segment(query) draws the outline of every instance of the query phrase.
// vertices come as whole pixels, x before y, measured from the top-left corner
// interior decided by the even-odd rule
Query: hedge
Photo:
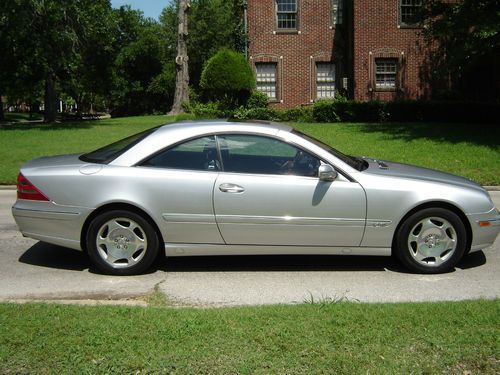
[[[423,121],[428,122],[449,122],[472,123],[494,123],[498,122],[500,111],[500,104],[492,103],[464,102],[436,101],[394,101],[390,102],[370,101],[365,102],[347,101],[323,100],[315,103],[313,107],[313,119],[317,122],[380,122],[384,121],[413,122]]]

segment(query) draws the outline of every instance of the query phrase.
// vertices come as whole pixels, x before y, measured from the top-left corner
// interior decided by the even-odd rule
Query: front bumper
[[[473,238],[471,246],[471,252],[483,249],[492,245],[495,241],[500,231],[500,214],[496,208],[494,208],[487,213],[473,214],[467,215],[471,225]]]

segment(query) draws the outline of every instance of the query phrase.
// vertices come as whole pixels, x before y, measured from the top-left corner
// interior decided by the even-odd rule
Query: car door
[[[149,201],[147,205],[155,210],[155,216],[161,219],[159,225],[165,241],[171,243],[208,243],[217,244],[224,243],[215,221],[212,198],[214,185],[220,168],[220,164],[214,136],[206,136],[186,141],[162,151],[143,161],[137,169],[145,182],[141,188],[143,192],[140,196],[146,196]]]
[[[366,202],[364,191],[358,183],[350,181],[342,175],[332,182],[320,181],[317,175],[319,166],[322,162],[316,157],[307,152],[281,140],[265,136],[245,134],[230,134],[217,136],[220,151],[223,171],[218,174],[214,189],[214,205],[217,224],[224,239],[227,244],[320,246],[359,246],[363,235],[365,222]]]

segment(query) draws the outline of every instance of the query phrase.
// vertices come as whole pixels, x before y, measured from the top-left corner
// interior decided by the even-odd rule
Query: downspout
[[[246,0],[243,2],[244,14],[244,51],[245,57],[248,61],[248,17],[247,13],[248,5],[248,1]]]

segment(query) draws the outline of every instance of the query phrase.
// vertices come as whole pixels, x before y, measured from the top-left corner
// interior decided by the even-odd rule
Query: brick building
[[[278,107],[290,107],[310,104],[319,99],[332,97],[339,92],[356,100],[392,100],[398,98],[415,99],[426,95],[427,89],[421,77],[425,59],[428,54],[418,17],[423,0],[248,0],[248,27],[249,47],[248,56],[257,78],[257,88],[267,94],[271,103]]]

